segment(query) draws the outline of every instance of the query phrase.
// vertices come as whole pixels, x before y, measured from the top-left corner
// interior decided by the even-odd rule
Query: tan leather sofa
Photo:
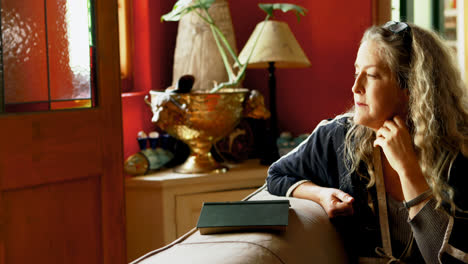
[[[148,264],[179,263],[202,264],[212,264],[217,263],[230,264],[241,263],[270,264],[281,263],[285,264],[306,263],[347,263],[342,243],[336,231],[330,222],[324,210],[317,204],[311,201],[301,199],[273,196],[267,192],[264,186],[245,199],[250,200],[289,199],[291,206],[289,212],[289,223],[286,231],[280,233],[258,232],[246,232],[206,235],[201,235],[195,228],[167,246],[148,253],[131,263]]]

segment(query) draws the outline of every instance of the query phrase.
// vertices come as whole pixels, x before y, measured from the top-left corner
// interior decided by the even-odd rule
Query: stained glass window
[[[1,54],[0,111],[6,113],[44,111],[75,108],[89,108],[96,105],[95,90],[93,15],[93,0],[1,0]]]

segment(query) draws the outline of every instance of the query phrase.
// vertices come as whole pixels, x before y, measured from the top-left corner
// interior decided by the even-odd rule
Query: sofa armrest
[[[347,263],[347,258],[339,236],[322,207],[314,202],[307,200],[288,197],[280,197],[269,194],[264,186],[245,199],[255,200],[289,199],[291,206],[289,212],[289,223],[286,231],[280,233],[270,232],[245,232],[205,235],[201,235],[195,228],[180,238],[167,246],[149,253],[133,262],[145,264],[152,263],[224,263],[228,264],[241,263],[253,263],[257,264],[266,263],[303,263],[307,262],[320,263]]]

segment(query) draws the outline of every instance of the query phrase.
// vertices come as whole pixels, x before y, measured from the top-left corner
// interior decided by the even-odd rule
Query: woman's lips
[[[354,103],[358,106],[367,106],[367,104],[362,103],[358,102]]]

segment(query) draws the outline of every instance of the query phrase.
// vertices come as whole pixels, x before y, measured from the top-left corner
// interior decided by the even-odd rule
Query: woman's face
[[[402,90],[398,85],[389,68],[380,57],[378,47],[376,43],[372,41],[366,41],[361,44],[358,52],[355,64],[355,81],[352,90],[354,95],[355,109],[354,121],[358,124],[368,127],[374,130],[378,130],[386,120],[392,119],[395,115],[399,115],[404,119],[407,111],[408,97],[407,89]]]

